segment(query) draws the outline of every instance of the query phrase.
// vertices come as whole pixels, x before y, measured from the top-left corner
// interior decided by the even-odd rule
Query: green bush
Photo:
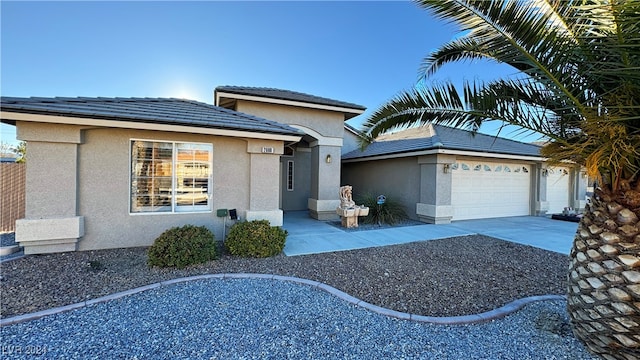
[[[386,196],[386,200],[384,204],[380,205],[377,204],[377,196],[368,193],[358,197],[357,204],[369,207],[369,214],[361,220],[362,222],[368,224],[386,224],[393,225],[397,223],[408,219],[408,216],[403,205],[399,202],[388,196]]]
[[[240,222],[233,225],[230,230],[225,242],[225,246],[230,254],[243,257],[254,257],[259,258],[275,256],[283,251],[288,232],[278,227],[271,227],[268,220],[255,220],[248,222]]]
[[[148,264],[151,266],[183,268],[192,264],[203,263],[215,259],[216,255],[216,245],[214,239],[214,235],[204,226],[185,225],[185,226],[172,228],[164,232],[155,240],[153,245],[148,250]]]

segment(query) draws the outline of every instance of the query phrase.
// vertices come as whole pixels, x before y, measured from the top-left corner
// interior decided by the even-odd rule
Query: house
[[[29,98],[1,97],[0,121],[16,126],[18,139],[28,142],[28,156],[25,217],[16,221],[16,239],[28,254],[127,247],[148,246],[166,229],[187,224],[207,226],[220,240],[225,232],[225,220],[217,210],[234,209],[242,220],[267,219],[274,226],[282,225],[284,211],[306,211],[317,220],[336,219],[340,185],[354,185],[354,195],[367,191],[386,194],[399,200],[407,207],[412,218],[431,223],[441,223],[472,218],[543,214],[560,211],[567,206],[583,208],[586,179],[581,170],[570,165],[552,168],[546,165],[537,146],[441,126],[430,125],[382,136],[362,152],[358,147],[359,131],[344,122],[363,113],[366,109],[360,105],[282,89],[231,86],[220,86],[214,90],[214,105],[189,100],[156,98]]]
[[[28,142],[29,160],[27,168],[26,218],[16,221],[16,238],[27,254],[151,245],[159,234],[170,227],[188,224],[203,225],[213,230],[218,238],[222,235],[223,220],[215,216],[218,208],[235,208],[245,219],[267,219],[276,225],[282,225],[282,212],[279,207],[279,161],[285,147],[300,140],[303,135],[300,131],[284,124],[194,101],[173,99],[124,98],[20,98],[2,97],[1,121],[16,125],[17,137]]]
[[[428,124],[423,127],[408,129],[379,137],[363,151],[355,147],[342,156],[343,168],[342,181],[351,185],[360,192],[381,193],[394,198],[403,204],[411,218],[429,223],[447,223],[458,220],[526,215],[542,215],[562,212],[565,207],[584,208],[587,180],[584,170],[570,164],[551,168],[540,155],[540,146],[443,126]],[[350,131],[345,135],[353,138],[348,144],[356,143],[358,134]]]
[[[157,236],[170,227],[191,224],[208,226],[219,240],[224,232],[224,219],[216,217],[218,209],[235,209],[242,220],[267,219],[275,227],[283,224],[283,210],[308,210],[317,219],[336,218],[335,209],[339,203],[340,159],[344,121],[363,112],[362,106],[295,92],[273,89],[224,86],[215,90],[216,106],[190,100],[135,98],[26,98],[2,97],[0,121],[17,126],[17,138],[28,142],[29,156],[25,218],[16,221],[16,239],[28,254],[152,245]]]
[[[337,217],[336,210],[340,203],[338,193],[340,185],[341,157],[343,144],[345,121],[363,113],[367,108],[356,104],[280,89],[230,86],[220,86],[215,89],[215,105],[284,123],[304,133],[300,142],[286,146],[280,162],[281,168],[280,207],[283,211],[308,210],[312,217],[319,220],[329,220]]]

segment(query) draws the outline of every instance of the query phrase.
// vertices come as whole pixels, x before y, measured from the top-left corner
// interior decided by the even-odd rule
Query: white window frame
[[[287,179],[286,177],[287,185],[287,191],[294,191],[294,170],[295,164],[293,160],[288,160],[287,163]]]
[[[130,138],[129,143],[129,189],[128,193],[129,201],[128,207],[130,215],[155,215],[201,213],[212,212],[213,204],[213,148],[213,144],[209,143],[204,143],[184,141],[150,139]],[[171,144],[172,149],[171,170],[171,207],[170,211],[144,211],[146,210],[133,211],[133,180],[134,176],[132,167],[133,163],[133,145],[136,141]],[[207,205],[193,205],[189,206],[183,205],[178,205],[176,199],[176,184],[178,175],[177,171],[178,155],[178,150],[180,144],[203,146],[208,148],[208,158],[207,163],[209,167],[207,194]]]

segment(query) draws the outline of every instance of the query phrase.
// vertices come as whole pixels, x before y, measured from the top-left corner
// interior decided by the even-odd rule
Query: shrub
[[[387,196],[384,204],[380,205],[377,204],[377,196],[368,193],[358,197],[357,203],[369,207],[369,213],[362,221],[367,224],[386,224],[393,225],[397,223],[408,219],[408,216],[403,205],[399,202]]]
[[[151,266],[183,268],[192,264],[203,263],[215,259],[216,255],[214,236],[207,228],[203,226],[186,225],[181,227],[174,227],[164,232],[155,240],[153,245],[148,250],[148,264]]]
[[[230,254],[243,257],[254,257],[259,258],[275,256],[283,251],[288,232],[278,227],[271,227],[268,220],[255,220],[248,222],[238,222],[232,226],[225,241],[225,246]]]

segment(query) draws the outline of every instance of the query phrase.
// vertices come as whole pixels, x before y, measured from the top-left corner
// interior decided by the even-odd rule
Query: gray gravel
[[[259,273],[292,276],[322,282],[369,303],[401,312],[431,316],[453,316],[475,314],[495,309],[515,300],[536,295],[565,294],[568,256],[483,236],[468,236],[349,251],[292,257],[281,256],[265,259],[243,259],[225,255],[214,261],[182,270],[170,269],[149,269],[146,264],[146,248],[91,251],[26,257],[1,264],[0,296],[2,317],[24,314],[79,302],[169,279],[210,273]]]
[[[481,325],[446,326],[412,322],[390,318],[364,310],[317,289],[303,285],[268,279],[209,279],[167,286],[88,307],[2,328],[3,355],[9,359],[32,358],[34,353],[50,358],[81,359],[123,358],[130,359],[317,359],[321,358],[354,359],[404,358],[439,359],[593,359],[569,331],[564,301],[547,301],[535,303],[508,317]]]
[[[16,233],[13,232],[9,233],[0,233],[0,246],[4,247],[7,246],[11,246],[16,245],[15,238],[15,234]]]

